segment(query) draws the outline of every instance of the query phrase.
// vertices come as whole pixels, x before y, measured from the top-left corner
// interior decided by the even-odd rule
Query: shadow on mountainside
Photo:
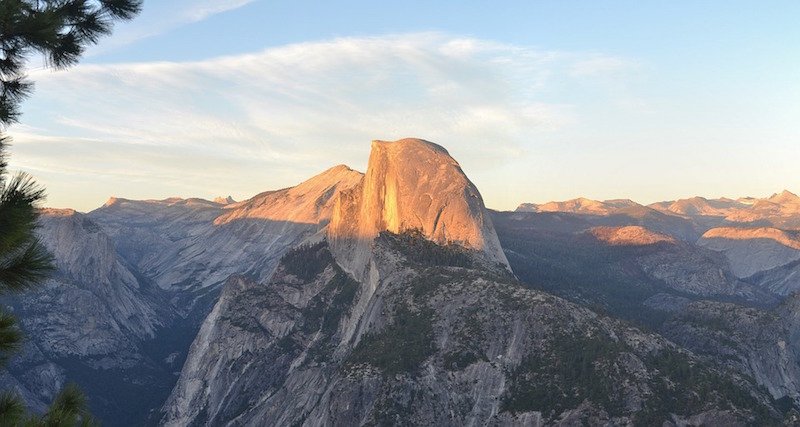
[[[89,401],[89,410],[107,426],[143,426],[153,412],[161,407],[174,386],[192,343],[203,321],[215,304],[225,281],[232,275],[242,275],[257,280],[266,279],[288,249],[317,232],[322,225],[246,218],[236,219],[219,226],[213,226],[214,216],[206,212],[196,217],[173,215],[171,220],[158,224],[146,221],[146,212],[142,212],[139,221],[113,220],[113,216],[85,215],[71,211],[43,215],[42,238],[56,257],[57,270],[41,288],[3,301],[14,308],[28,340],[23,351],[11,359],[9,374],[35,406],[48,403],[63,384],[73,380],[84,390]]]

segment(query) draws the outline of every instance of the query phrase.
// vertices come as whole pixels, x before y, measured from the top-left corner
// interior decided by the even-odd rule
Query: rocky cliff
[[[410,423],[420,425],[757,425],[777,423],[796,405],[800,383],[800,339],[797,318],[798,262],[774,257],[774,248],[746,247],[735,258],[723,247],[695,245],[698,237],[713,227],[730,227],[737,217],[758,222],[733,224],[743,238],[726,240],[725,244],[759,241],[753,230],[772,228],[770,244],[794,250],[783,243],[797,239],[797,196],[787,192],[765,199],[703,200],[642,206],[626,200],[595,202],[586,199],[531,207],[538,212],[490,213],[484,207],[479,192],[444,148],[421,139],[374,142],[366,175],[339,165],[295,187],[262,193],[246,201],[186,199],[136,201],[112,198],[104,207],[85,215],[69,211],[46,211],[41,235],[58,259],[58,272],[41,290],[8,300],[32,339],[0,381],[21,390],[26,399],[42,407],[66,380],[76,380],[88,393],[92,411],[110,425],[141,425],[148,419],[168,425],[366,425]],[[680,343],[683,347],[598,311],[642,323]],[[751,259],[762,263],[751,277],[733,268],[749,268]]]
[[[374,143],[368,171],[360,184],[340,195],[325,240],[313,240],[285,254],[271,278],[261,283],[242,277],[231,278],[196,338],[177,385],[163,409],[162,424],[170,426],[203,425],[545,425],[558,423],[621,424],[699,423],[712,421],[732,426],[780,420],[771,398],[745,377],[709,365],[667,341],[544,292],[524,288],[510,273],[479,195],[444,149],[421,139]]]
[[[242,202],[230,204],[221,204],[198,199],[169,199],[158,201],[136,201],[113,198],[101,208],[91,212],[88,216],[99,223],[116,242],[119,254],[145,276],[173,295],[176,307],[186,315],[193,313],[203,319],[215,301],[221,286],[231,274],[246,274],[259,280],[266,279],[286,250],[318,231],[329,222],[332,212],[332,206],[339,193],[354,186],[364,175],[344,166],[336,166],[294,187],[262,193]]]
[[[794,233],[770,227],[743,228],[739,227],[718,227],[708,231],[697,241],[698,245],[721,252],[727,257],[734,273],[739,277],[743,278],[751,276],[757,273],[785,265],[800,259],[800,242]]]
[[[341,265],[361,280],[367,277],[369,250],[372,240],[382,231],[398,233],[408,230],[418,230],[428,239],[441,244],[454,243],[480,252],[488,262],[501,264],[508,268],[508,264],[498,240],[491,220],[478,190],[468,179],[459,165],[443,147],[427,141],[409,138],[392,142],[373,140],[367,171],[362,181],[352,189],[344,193],[336,202],[327,235],[332,249]]]
[[[55,257],[57,270],[42,286],[9,300],[29,339],[19,356],[12,358],[9,371],[18,387],[37,401],[49,403],[57,391],[69,381],[77,381],[92,399],[92,410],[97,416],[110,422],[125,419],[125,423],[143,423],[147,415],[146,411],[165,396],[174,383],[173,371],[178,369],[183,356],[176,358],[180,349],[168,342],[157,351],[149,351],[149,345],[157,341],[157,336],[174,325],[177,315],[168,302],[168,295],[151,282],[143,278],[123,259],[118,256],[112,240],[99,225],[85,215],[69,210],[49,210],[42,211],[39,233],[43,242]]]
[[[800,317],[800,294],[795,293],[787,297],[781,304],[770,310],[763,310],[726,303],[705,301],[689,304],[665,325],[663,332],[666,337],[696,353],[706,355],[753,378],[770,392],[775,399],[784,399],[784,405],[800,404]]]
[[[88,215],[68,210],[45,210],[41,217],[40,236],[54,256],[58,267],[52,278],[39,289],[10,300],[30,339],[20,357],[12,359],[11,374],[2,380],[16,385],[33,405],[41,408],[67,380],[77,381],[86,391],[92,412],[109,425],[144,425],[150,410],[160,407],[174,384],[195,334],[215,302],[222,284],[234,273],[258,279],[267,277],[287,249],[321,230],[330,220],[333,202],[339,192],[359,182],[363,174],[339,165],[295,187],[263,193],[241,203],[220,203],[197,199],[169,199],[158,201],[137,201],[115,198]]]
[[[371,255],[377,283],[359,283],[339,268],[324,242],[300,248],[287,254],[269,282],[259,284],[240,277],[231,279],[196,341],[176,387],[164,409],[163,426],[243,425],[294,425],[317,426],[354,425],[516,425],[537,426],[563,424],[616,425],[660,425],[665,422],[740,425],[777,421],[781,416],[768,396],[746,377],[719,370],[661,338],[542,292],[525,289],[500,270],[487,272],[474,254],[454,246],[443,248],[415,235],[383,233],[374,241]],[[364,311],[357,311],[358,301],[367,291],[372,296]],[[360,324],[361,332],[354,336],[347,332]]]

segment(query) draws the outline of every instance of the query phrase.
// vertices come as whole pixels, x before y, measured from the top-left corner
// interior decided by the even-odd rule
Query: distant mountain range
[[[800,420],[800,308],[800,198],[787,191],[762,199],[687,199],[644,206],[628,200],[595,201],[586,199],[522,205],[513,213],[487,210],[477,189],[445,148],[422,139],[373,142],[366,174],[338,165],[296,186],[262,193],[246,201],[186,199],[137,201],[113,198],[87,215],[68,210],[42,210],[40,235],[57,260],[58,270],[40,289],[5,300],[20,318],[30,340],[0,379],[20,391],[34,407],[43,407],[66,381],[75,380],[86,390],[92,411],[108,425],[445,425],[792,425]]]
[[[725,198],[707,199],[701,197],[656,203],[644,206],[628,200],[596,201],[582,198],[561,202],[551,202],[539,205],[530,203],[522,203],[515,212],[560,213],[579,215],[589,223],[602,226],[613,221],[640,225],[651,231],[663,233],[723,253],[728,257],[733,272],[741,279],[800,259],[800,197],[786,190],[766,198],[745,197],[734,200]],[[695,233],[687,232],[689,228]]]
[[[778,226],[787,226],[794,229],[800,228],[800,197],[786,190],[766,198],[743,197],[735,200],[726,198],[712,199],[697,197],[672,201],[659,202],[644,206],[627,199],[599,201],[584,198],[580,198],[559,202],[550,202],[542,204],[528,203],[521,203],[515,211],[522,212],[559,212],[603,216],[628,213],[633,211],[644,212],[650,209],[669,215],[692,219],[713,220],[744,224],[762,221]]]

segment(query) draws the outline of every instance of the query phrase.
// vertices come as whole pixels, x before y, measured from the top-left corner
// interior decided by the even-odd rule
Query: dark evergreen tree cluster
[[[334,262],[325,242],[319,242],[314,244],[301,245],[289,251],[282,257],[281,262],[287,273],[293,275],[306,282],[311,281],[320,274],[330,265]]]
[[[416,229],[408,229],[399,234],[395,234],[387,231],[380,232],[380,237],[391,244],[392,247],[403,255],[412,263],[427,267],[434,266],[443,266],[469,268],[472,267],[472,257],[468,249],[455,243],[451,242],[444,244],[438,244],[426,238],[422,230]]]
[[[18,121],[20,116],[20,104],[32,92],[33,84],[27,80],[25,71],[28,61],[33,54],[42,54],[47,66],[60,69],[76,64],[87,46],[94,44],[104,35],[110,34],[114,22],[133,18],[141,9],[142,0],[0,0],[0,296],[18,293],[33,287],[44,279],[53,268],[52,258],[36,236],[37,204],[44,199],[44,190],[28,175],[22,172],[10,177],[7,168],[7,148],[10,140],[4,133],[6,127]],[[86,412],[86,400],[79,387],[70,384],[60,391],[46,413],[40,416],[30,414],[22,398],[10,390],[0,391],[0,425],[63,426],[92,424],[91,418]],[[0,369],[4,367],[11,354],[19,349],[23,338],[15,317],[9,310],[0,305]]]
[[[350,367],[365,363],[380,369],[388,376],[392,377],[400,373],[416,371],[428,357],[435,353],[436,349],[433,327],[433,319],[434,313],[428,308],[423,308],[416,312],[411,311],[409,307],[400,305],[393,316],[393,323],[377,334],[367,334],[353,350],[346,361],[346,366]]]

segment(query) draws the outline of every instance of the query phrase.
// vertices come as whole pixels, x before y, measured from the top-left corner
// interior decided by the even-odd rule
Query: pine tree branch
[[[11,257],[0,262],[0,295],[8,293],[18,293],[30,289],[47,278],[54,268],[53,257],[41,243],[37,240],[33,240],[31,244],[23,251],[19,255]]]
[[[23,335],[18,326],[17,325],[16,317],[0,305],[0,366],[4,366],[10,354],[19,350],[23,340]]]
[[[110,34],[115,21],[130,20],[140,12],[143,0],[56,0],[42,1],[20,0],[0,0],[0,78],[2,85],[0,96],[0,125],[8,125],[18,121],[20,114],[18,106],[32,92],[32,84],[24,79],[24,64],[27,56],[34,51],[44,54],[48,66],[58,69],[62,69],[76,64],[87,47],[97,43],[102,36]]]
[[[0,191],[0,294],[18,292],[28,289],[48,276],[54,267],[53,258],[35,235],[38,215],[35,205],[44,198],[44,189],[40,186],[27,174],[19,173]],[[0,146],[0,155],[4,152]]]
[[[9,391],[0,392],[0,420],[2,420],[2,425],[13,426],[22,425],[23,421],[26,417],[27,408],[24,401],[21,396],[16,393]]]
[[[69,383],[58,393],[50,407],[43,417],[41,425],[46,426],[68,426],[85,425],[90,426],[96,424],[86,410],[88,401],[80,388],[74,383]]]
[[[19,252],[26,250],[27,246],[35,239],[34,231],[36,227],[37,214],[36,205],[44,199],[44,189],[40,186],[27,174],[19,173],[13,177],[9,183],[0,189],[0,261],[4,261],[19,255]]]

